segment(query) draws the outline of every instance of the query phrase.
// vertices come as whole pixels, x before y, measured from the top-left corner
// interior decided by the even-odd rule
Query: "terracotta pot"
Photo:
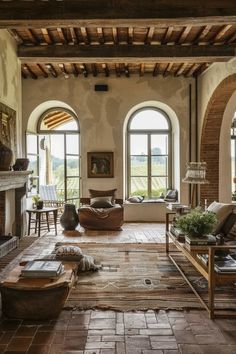
[[[5,145],[0,141],[0,171],[9,171],[12,160],[13,155],[12,150]]]
[[[75,230],[79,222],[78,214],[77,213],[74,204],[65,204],[64,211],[62,215],[61,216],[60,221],[61,225],[66,231]]]

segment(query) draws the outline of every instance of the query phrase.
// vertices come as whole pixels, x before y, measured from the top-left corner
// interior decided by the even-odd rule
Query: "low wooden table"
[[[54,207],[45,207],[42,209],[28,209],[25,211],[29,214],[28,229],[28,235],[30,235],[31,226],[31,222],[34,221],[35,225],[34,229],[36,234],[37,230],[38,227],[38,237],[40,237],[42,216],[44,213],[46,216],[47,227],[48,231],[50,231],[49,218],[49,213],[53,213],[54,226],[55,230],[55,234],[57,235],[57,222],[58,208]],[[35,219],[32,219],[32,214],[35,214]]]
[[[57,278],[33,278],[35,279],[19,277],[23,266],[19,266],[12,270],[7,277],[7,278],[0,283],[0,288],[2,300],[2,310],[5,315],[10,318],[31,319],[45,319],[54,318],[58,316],[69,294],[69,292],[74,282],[75,276],[74,263],[69,264],[65,264],[65,272]]]
[[[215,296],[215,286],[220,285],[232,283],[236,283],[236,273],[219,273],[215,271],[214,266],[214,260],[216,251],[222,250],[227,251],[230,249],[236,249],[236,246],[229,245],[229,246],[222,245],[218,246],[204,246],[194,247],[194,250],[189,251],[185,246],[185,243],[179,242],[176,238],[168,229],[168,225],[167,224],[166,237],[166,251],[169,257],[193,291],[199,300],[208,312],[211,319],[217,316],[235,316],[236,312],[234,313],[227,313],[215,308],[214,298]],[[169,245],[169,240],[171,239],[176,247],[188,260],[201,275],[207,280],[208,284],[208,303],[205,302],[189,280],[183,271],[174,258],[174,252],[170,252]],[[203,263],[197,256],[197,254],[208,254],[208,266]]]

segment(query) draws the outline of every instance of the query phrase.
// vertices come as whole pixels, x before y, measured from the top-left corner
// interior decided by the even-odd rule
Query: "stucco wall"
[[[230,127],[234,112],[236,111],[236,93],[234,93],[228,102],[225,102],[226,106],[222,122],[220,135],[219,158],[219,200],[223,202],[231,202],[231,172],[230,149]],[[236,59],[232,59],[231,61],[224,63],[215,63],[204,73],[200,77],[198,81],[199,83],[198,87],[199,107],[199,119],[200,123],[198,127],[202,128],[204,117],[208,103],[218,85],[226,78],[231,75],[236,73]],[[201,132],[199,135],[199,140],[201,137]]]
[[[188,131],[189,109],[189,84],[193,80],[184,78],[158,77],[142,78],[135,76],[128,78],[85,78],[81,77],[75,78],[71,77],[67,80],[63,78],[53,79],[23,80],[23,129],[27,130],[28,119],[35,108],[44,102],[51,100],[56,100],[61,101],[69,105],[77,114],[80,122],[81,132],[82,196],[88,196],[88,188],[97,188],[103,189],[115,187],[118,189],[118,196],[123,198],[123,125],[129,111],[135,106],[143,102],[150,101],[156,102],[160,101],[170,107],[179,119],[180,125],[180,148],[181,164],[180,177],[182,178],[185,173],[185,164],[188,159]],[[87,151],[114,151],[115,171],[114,178],[108,179],[87,179]],[[99,83],[108,84],[109,88],[109,92],[94,92],[94,85]],[[182,201],[187,202],[187,186],[181,184],[181,189],[180,193]]]
[[[20,63],[17,57],[16,52],[16,45],[14,41],[6,30],[0,30],[0,101],[16,111],[16,125],[17,153],[17,157],[21,156],[22,137],[21,128],[21,74]],[[15,211],[14,207],[15,201],[15,195],[13,190],[11,190],[6,193],[6,221],[5,230],[6,234],[10,233],[14,233],[14,229]]]
[[[21,156],[21,100],[21,71],[19,59],[17,58],[16,51],[16,44],[15,42],[6,30],[0,30],[0,101],[16,111],[17,125],[17,136],[18,156]]]

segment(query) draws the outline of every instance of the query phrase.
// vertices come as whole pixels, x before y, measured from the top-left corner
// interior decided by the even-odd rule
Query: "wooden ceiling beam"
[[[110,75],[108,67],[106,63],[103,63],[102,66],[103,69],[106,77],[109,77],[109,73]]]
[[[70,117],[64,118],[63,118],[56,120],[53,122],[49,124],[47,124],[48,129],[51,129],[57,126],[62,124],[63,123],[67,122],[73,119],[71,116]]]
[[[26,73],[28,72],[30,74],[31,78],[35,80],[35,79],[39,79],[38,78],[37,76],[29,66],[30,65],[24,64],[23,65],[23,69],[25,72]]]
[[[19,28],[28,27],[32,28],[67,27],[78,27],[82,26],[107,27],[135,27],[139,26],[148,27],[157,26],[162,27],[167,24],[171,26],[177,25],[181,25],[185,26],[190,25],[223,24],[236,23],[236,11],[235,0],[229,0],[222,2],[222,0],[215,0],[200,2],[193,0],[160,0],[158,1],[146,0],[145,4],[139,0],[122,0],[118,2],[113,0],[85,0],[56,1],[36,1],[32,4],[27,1],[11,0],[13,1],[0,1],[0,28]]]
[[[155,31],[155,27],[151,27],[149,28],[148,29],[147,34],[144,42],[145,42],[146,45],[150,45],[152,41],[153,36]]]
[[[115,64],[115,69],[116,75],[117,77],[121,77],[120,64]]]
[[[96,77],[98,73],[97,70],[96,64],[91,64],[92,72],[94,77]]]
[[[73,63],[71,64],[72,68],[72,72],[74,76],[74,77],[78,77],[79,76],[79,72],[75,63]]]
[[[118,35],[117,28],[113,27],[112,26],[112,30],[113,40],[115,45],[118,45]]]
[[[186,39],[192,28],[191,26],[186,26],[183,30],[178,40],[178,44],[180,44],[184,43]]]
[[[53,44],[54,44],[54,41],[50,33],[46,28],[42,28],[41,31],[45,41],[48,45]]]
[[[127,41],[129,45],[132,45],[133,43],[133,35],[134,31],[133,27],[129,27],[128,30],[128,41]]]
[[[57,78],[58,75],[53,65],[49,63],[46,63],[45,65],[50,74],[55,78]]]
[[[141,78],[144,74],[145,70],[145,65],[146,64],[142,63],[141,62],[139,71],[139,75]]]
[[[156,77],[158,75],[159,65],[160,64],[156,63],[153,71],[153,76]]]
[[[43,65],[37,64],[38,67],[42,73],[44,77],[44,78],[48,78],[49,75],[47,73],[42,66]]]
[[[83,63],[79,65],[80,68],[85,78],[86,77],[88,76],[88,72],[85,64]]]
[[[128,63],[132,61],[139,62],[170,62],[170,58],[176,62],[184,62],[188,61],[197,62],[225,61],[230,59],[235,56],[236,50],[236,46],[233,44],[226,46],[216,46],[212,45],[202,46],[193,45],[187,46],[165,46],[167,45],[150,46],[134,45],[136,46],[124,45],[120,45],[112,47],[108,45],[78,46],[63,45],[61,46],[36,46],[32,47],[22,46],[18,46],[18,55],[21,60],[29,62],[54,62],[59,63],[64,61],[68,62],[103,63]]]
[[[35,45],[39,44],[39,42],[37,38],[32,29],[27,29],[25,30],[31,41],[33,45]]]
[[[64,118],[68,119],[68,117],[72,117],[66,112],[63,112],[54,114],[50,117],[45,117],[43,121],[45,125],[47,125],[56,121],[57,120],[62,119],[66,119]]]
[[[105,42],[104,37],[103,28],[99,27],[97,29],[98,41],[102,46]]]
[[[69,29],[71,37],[72,43],[73,44],[77,44],[78,42],[78,41],[77,35],[74,28],[72,27],[69,28]]]
[[[222,38],[223,37],[224,37],[227,32],[231,29],[232,25],[224,25],[226,26],[222,26],[224,27],[220,29],[216,36],[212,39],[212,43],[216,44],[220,42],[221,42]]]

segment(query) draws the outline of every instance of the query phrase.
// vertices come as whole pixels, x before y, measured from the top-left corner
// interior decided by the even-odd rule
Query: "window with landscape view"
[[[34,171],[32,177],[34,181],[35,189],[35,193],[39,193],[39,185],[55,185],[58,199],[73,203],[78,205],[80,193],[80,172],[79,125],[77,117],[70,111],[63,109],[53,109],[44,113],[39,120],[38,127],[38,134],[27,134],[27,155],[30,161],[30,169]]]
[[[128,195],[141,195],[151,199],[159,197],[161,194],[166,192],[171,186],[171,126],[169,117],[162,110],[152,107],[148,107],[139,110],[134,113],[129,120],[127,138],[128,136]]]

